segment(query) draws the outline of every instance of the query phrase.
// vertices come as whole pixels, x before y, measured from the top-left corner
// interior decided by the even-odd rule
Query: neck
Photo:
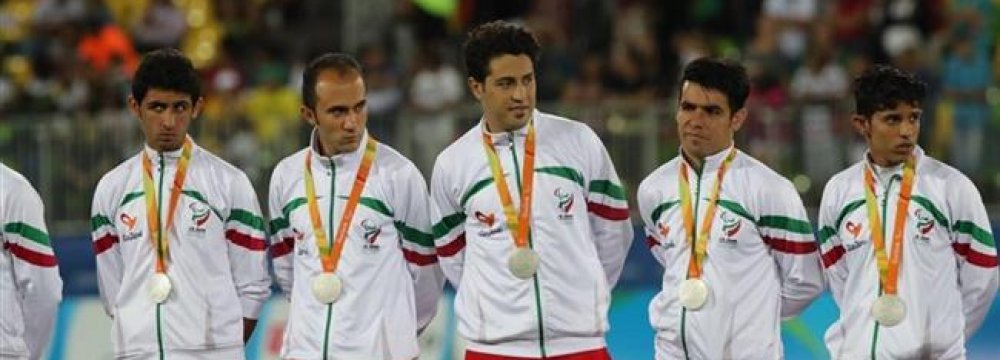
[[[316,145],[316,150],[321,156],[326,157],[331,157],[340,153],[335,151],[333,146],[328,144],[327,142],[323,140],[321,136],[317,135],[315,143]]]
[[[689,155],[688,151],[682,149],[681,152],[682,155],[685,160],[689,164],[698,172],[700,172],[704,162],[704,159],[702,158]]]
[[[491,118],[487,117],[485,123],[487,132],[494,133],[508,132],[515,131],[525,126],[529,122],[527,121],[516,124],[511,124],[505,125],[500,123],[499,121],[491,120]]]
[[[872,153],[869,153],[868,156],[869,161],[876,165],[884,168],[888,168],[897,166],[903,163],[903,161],[897,161],[891,160],[886,157],[876,155]]]

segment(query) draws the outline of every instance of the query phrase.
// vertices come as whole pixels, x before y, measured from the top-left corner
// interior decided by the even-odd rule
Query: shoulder
[[[654,193],[656,189],[664,188],[666,186],[670,186],[670,184],[676,176],[679,159],[679,157],[676,157],[661,165],[655,169],[641,181],[637,190],[640,197]]]
[[[589,126],[584,123],[557,115],[538,111],[536,114],[540,132],[545,132],[547,137],[554,139],[560,143],[588,145],[600,144],[603,148],[602,140]]]
[[[242,176],[246,176],[243,171],[216,155],[203,148],[198,147],[194,153],[192,161],[198,164],[198,166],[204,169],[213,171],[225,176],[228,179],[237,178]]]
[[[821,204],[831,205],[835,205],[843,202],[853,186],[860,186],[862,179],[861,175],[864,168],[864,159],[839,172],[830,178],[824,186]]]
[[[921,181],[930,181],[945,188],[949,194],[967,194],[974,193],[978,195],[978,190],[969,177],[957,169],[936,159],[925,155],[921,160],[917,171],[917,175]]]
[[[789,196],[793,194],[798,197],[798,193],[793,183],[788,179],[772,169],[762,162],[745,153],[740,151],[738,156],[733,165],[733,171],[741,171],[749,180],[749,184],[752,188],[761,192],[766,196]]]
[[[381,142],[377,148],[376,163],[379,171],[384,171],[391,176],[399,175],[408,176],[417,176],[422,178],[418,169],[412,161],[390,146]],[[408,178],[397,179],[393,178],[392,180],[413,180]]]
[[[464,163],[473,156],[482,156],[481,132],[478,124],[472,127],[456,140],[450,144],[437,156],[434,167],[436,169],[453,169]]]

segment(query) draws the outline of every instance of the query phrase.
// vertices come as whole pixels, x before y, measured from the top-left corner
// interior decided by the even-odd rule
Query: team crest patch
[[[934,230],[935,226],[935,222],[933,218],[923,210],[918,208],[914,214],[917,219],[917,227],[918,231],[915,237],[920,240],[926,242],[930,240],[929,234]]]
[[[205,226],[209,219],[211,214],[207,205],[199,202],[192,202],[189,206],[192,215],[191,216],[192,225],[187,229],[191,233],[195,233],[201,235],[206,232]]]
[[[134,216],[130,214],[126,213],[120,213],[119,219],[122,223],[126,227],[127,231],[121,239],[122,242],[126,242],[140,238],[143,236],[141,229],[137,229],[137,225],[138,219]]]
[[[478,235],[482,237],[489,237],[503,231],[501,227],[496,218],[495,214],[491,213],[484,213],[477,210],[474,214],[475,217],[486,229],[479,231]]]
[[[363,249],[369,251],[378,251],[380,246],[376,242],[378,238],[381,233],[381,228],[369,219],[365,219],[361,221],[360,225],[363,229],[363,235],[365,242],[363,245]]]
[[[737,241],[736,238],[742,227],[742,220],[727,211],[723,211],[720,216],[722,223],[723,236],[719,242],[731,245],[735,245]]]
[[[557,200],[557,206],[559,211],[558,218],[561,220],[570,220],[573,218],[573,214],[571,212],[574,205],[574,197],[572,193],[565,192],[562,188],[556,188],[553,194]]]

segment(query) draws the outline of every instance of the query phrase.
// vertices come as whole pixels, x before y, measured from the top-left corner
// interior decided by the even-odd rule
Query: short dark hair
[[[303,73],[303,77],[301,93],[304,104],[311,109],[315,107],[317,99],[316,88],[317,78],[322,71],[331,70],[343,75],[352,72],[360,76],[364,74],[361,66],[356,59],[349,55],[344,53],[326,53],[314,59],[310,62]]]
[[[467,76],[471,77],[477,81],[483,82],[488,75],[490,62],[494,58],[506,55],[527,55],[531,60],[533,66],[537,64],[540,51],[540,45],[531,30],[519,25],[504,20],[497,20],[479,25],[470,31],[463,46],[464,59]]]
[[[693,61],[684,68],[681,80],[679,84],[681,90],[687,80],[704,87],[719,91],[726,95],[730,111],[734,113],[743,108],[750,91],[750,84],[746,69],[743,65],[735,61],[717,58],[703,57]]]
[[[909,73],[887,65],[876,65],[866,71],[854,80],[854,95],[856,106],[856,114],[863,116],[871,116],[877,111],[894,108],[900,103],[906,103],[918,106],[925,98],[927,90],[927,85]]]
[[[190,95],[192,102],[196,102],[201,96],[201,87],[199,75],[188,58],[178,50],[170,48],[161,48],[145,54],[134,75],[131,87],[131,93],[136,102],[141,103],[150,89],[156,89],[173,91]]]

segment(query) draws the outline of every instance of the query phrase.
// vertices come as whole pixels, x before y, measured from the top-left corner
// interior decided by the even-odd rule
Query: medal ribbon
[[[736,155],[735,147],[732,147],[717,172],[717,179],[713,189],[701,228],[696,237],[695,232],[693,202],[691,198],[687,161],[681,161],[679,188],[682,210],[687,238],[687,242],[691,247],[690,257],[687,276],[694,279],[700,278],[702,269],[701,265],[707,253],[707,247],[712,224],[714,219],[721,190],[721,185],[726,171]]]
[[[160,218],[152,175],[152,162],[148,155],[143,151],[142,165],[143,169],[143,181],[144,195],[146,206],[147,224],[150,234],[150,238],[156,251],[156,260],[155,269],[156,273],[166,273],[167,259],[169,252],[169,240],[166,231],[172,227],[176,207],[183,188],[187,170],[190,163],[192,151],[192,141],[187,137],[182,147],[181,155],[170,193],[167,222],[164,228],[160,228]]]
[[[515,212],[509,189],[503,174],[502,168],[489,133],[483,132],[483,142],[494,179],[508,225],[514,236],[514,240],[516,248],[526,248],[528,244],[528,234],[530,226],[532,193],[533,184],[535,149],[535,129],[532,123],[529,123],[525,147],[525,155],[523,167],[523,188],[521,192],[519,212]]]
[[[312,150],[307,152],[305,160],[305,189],[315,241],[320,253],[322,267],[324,272],[331,273],[335,272],[347,236],[347,232],[366,182],[376,153],[377,142],[369,136],[360,165],[339,225],[336,234],[332,252],[327,240],[327,235],[323,228],[322,220],[320,214],[311,167]],[[331,207],[336,200],[331,193]],[[336,181],[335,177],[330,180]]]
[[[875,193],[874,175],[870,167],[866,167],[864,180],[865,186],[866,205],[870,224],[881,286],[886,294],[895,295],[897,291],[897,282],[903,244],[906,217],[911,196],[915,173],[913,156],[904,163],[902,184],[897,204],[894,225],[891,253],[887,258],[881,220],[878,214],[878,206],[876,202]]]

